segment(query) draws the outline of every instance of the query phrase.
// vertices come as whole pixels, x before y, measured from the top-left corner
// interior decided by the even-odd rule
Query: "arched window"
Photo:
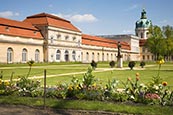
[[[111,52],[111,60],[113,60],[113,54]]]
[[[86,61],[89,61],[89,53],[87,51],[86,56]]]
[[[69,61],[69,53],[66,49],[64,57],[65,59],[65,61]]]
[[[76,61],[76,52],[74,50],[72,53],[72,57],[73,61]]]
[[[40,60],[40,52],[37,48],[35,51],[35,62],[39,62]]]
[[[100,54],[98,52],[97,57],[97,61],[100,61]]]
[[[104,53],[102,53],[102,61],[104,61]]]
[[[117,55],[115,53],[114,57],[115,55],[114,59],[116,60],[117,59]]]
[[[95,56],[94,51],[92,54],[92,60],[94,60]]]
[[[83,52],[81,52],[81,61],[83,61]]]
[[[109,54],[107,52],[107,61],[109,61]]]
[[[24,48],[22,51],[22,62],[26,62],[27,60],[27,49]]]
[[[12,63],[13,61],[13,49],[12,48],[8,48],[7,51],[7,63]]]
[[[144,38],[144,34],[142,32],[141,34],[141,38]]]
[[[65,40],[68,40],[69,38],[69,36],[67,34],[65,37]]]
[[[57,50],[56,55],[56,60],[60,60],[61,53],[60,50]]]

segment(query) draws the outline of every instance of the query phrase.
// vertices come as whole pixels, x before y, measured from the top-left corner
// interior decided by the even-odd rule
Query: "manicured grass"
[[[88,67],[90,66],[90,64],[74,63],[39,63],[33,65],[32,70],[30,74],[30,77],[37,76],[43,76],[44,74],[43,72],[45,68],[47,71],[47,85],[55,85],[59,82],[64,82],[69,83],[73,76],[75,76],[81,80],[82,80],[83,74],[69,75],[65,75],[59,76],[59,74],[64,74],[78,72],[86,72]],[[108,62],[103,62],[105,63],[99,63],[98,65],[98,69],[94,70],[93,73],[96,79],[97,77],[98,81],[104,83],[102,84],[106,84],[109,78],[110,79],[116,79],[120,81],[120,86],[118,87],[122,87],[121,81],[122,82],[126,82],[127,78],[130,77],[133,79],[135,79],[135,74],[138,73],[140,74],[140,82],[143,83],[147,83],[151,81],[154,76],[157,76],[158,72],[158,65],[154,63],[145,64],[147,65],[144,70],[138,70],[136,68],[138,68],[140,68],[138,63],[136,66],[137,67],[133,69],[135,70],[130,70],[127,66],[128,63],[125,62],[123,66],[127,68],[126,70],[101,71],[99,72],[96,70],[103,68],[110,68]],[[4,63],[3,67],[0,67],[0,71],[3,71],[3,79],[10,79],[11,73],[14,72],[13,79],[17,78],[20,76],[26,76],[28,72],[29,68],[30,67],[26,64],[9,64],[5,65]],[[160,75],[162,79],[168,82],[168,86],[173,86],[173,63],[165,63],[167,64],[163,64],[161,68]],[[49,78],[49,75],[56,75],[53,77]],[[40,78],[43,84],[43,78],[44,77]]]
[[[52,99],[48,98],[47,100],[46,98],[46,106],[54,108],[63,109],[72,109],[89,110],[93,110],[110,111],[120,113],[150,114],[157,115],[172,115],[173,111],[172,107],[167,106],[149,105],[136,104],[122,103],[116,103],[106,102],[96,101],[74,100],[64,100]],[[51,75],[55,75],[55,77],[47,77],[47,85],[55,85],[59,82],[64,83],[69,83],[74,75],[76,77],[80,80],[82,80],[83,74],[70,75],[66,75],[58,76],[59,74],[63,74],[77,72],[86,72],[88,67],[90,66],[90,64],[72,63],[67,63],[69,64],[64,63],[56,64],[55,63],[49,64],[44,63],[42,64],[34,64],[31,72],[30,77],[35,76],[43,76],[43,70],[46,69],[47,71],[47,76]],[[151,81],[153,76],[157,76],[158,72],[158,65],[154,63],[151,63],[142,70],[138,70],[139,68],[139,64],[133,71],[128,68],[127,68],[127,64],[125,65],[124,66],[128,69],[124,70],[119,70],[99,71],[98,73],[98,70],[108,68],[110,68],[108,64],[106,63],[101,63],[99,64],[98,65],[98,69],[94,70],[93,73],[96,79],[98,79],[98,82],[102,82],[103,85],[107,83],[108,79],[115,79],[119,80],[120,84],[119,87],[123,87],[124,86],[120,83],[122,82],[126,82],[127,78],[131,77],[134,81],[136,77],[135,74],[138,73],[140,74],[140,80],[139,82],[143,83],[147,83]],[[41,98],[19,97],[7,96],[1,96],[0,101],[1,104],[5,103],[12,104],[22,104],[32,106],[42,106],[43,104],[43,99]],[[2,69],[3,73],[3,79],[10,79],[11,73],[14,72],[14,78],[17,78],[19,76],[26,76],[29,68],[27,64],[15,64],[11,66],[7,66],[5,65],[0,67],[0,72]],[[171,63],[166,63],[168,64],[163,64],[161,68],[160,75],[162,79],[168,82],[168,86],[173,87],[173,64]],[[41,77],[42,82],[43,84],[43,80]]]
[[[46,106],[49,107],[57,109],[68,109],[85,110],[104,111],[120,113],[123,113],[128,114],[126,113],[133,114],[144,114],[149,115],[147,114],[154,115],[172,115],[173,111],[172,107],[167,106],[149,105],[148,106],[140,104],[116,103],[107,102],[95,101],[76,100],[62,100],[46,98]],[[16,104],[32,106],[43,106],[43,98],[39,98],[23,97],[18,97],[6,96],[0,98],[0,103],[3,104]]]

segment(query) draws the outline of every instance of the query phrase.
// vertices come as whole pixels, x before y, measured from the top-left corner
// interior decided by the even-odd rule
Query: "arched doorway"
[[[65,57],[64,57],[66,62],[69,61],[69,53],[66,49],[65,53]]]

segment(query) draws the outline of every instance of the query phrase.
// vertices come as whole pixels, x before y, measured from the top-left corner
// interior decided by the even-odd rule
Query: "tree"
[[[173,56],[173,27],[172,27],[168,25],[167,26],[163,26],[163,33],[165,40],[166,45],[166,49],[165,53],[167,53],[165,55],[167,60],[170,61],[171,59],[170,58],[172,54]]]
[[[164,55],[165,51],[164,52],[166,45],[164,41],[162,31],[160,27],[156,26],[151,26],[149,29],[149,38],[147,39],[146,46],[150,52],[154,54],[155,58],[156,61],[160,55]]]

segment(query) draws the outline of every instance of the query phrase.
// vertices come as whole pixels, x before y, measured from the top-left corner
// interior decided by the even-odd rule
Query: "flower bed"
[[[152,104],[169,105],[173,105],[173,91],[167,86],[167,82],[166,81],[162,81],[159,75],[160,71],[161,64],[164,64],[159,62],[159,67],[158,76],[154,77],[152,81],[148,84],[144,84],[139,82],[140,80],[140,74],[138,73],[135,74],[136,78],[135,79],[127,78],[126,82],[121,82],[115,79],[111,80],[108,80],[107,84],[103,85],[102,83],[97,81],[92,73],[93,70],[89,67],[88,70],[83,76],[83,80],[80,80],[74,77],[72,79],[70,83],[60,83],[53,87],[47,87],[46,93],[46,97],[56,98],[69,99],[90,100],[108,101],[117,102],[126,102],[131,101],[135,103]],[[39,97],[43,96],[44,92],[44,91],[40,84],[40,81],[31,80],[26,77],[21,77],[18,82],[13,82],[12,79],[9,81],[5,81],[1,79],[0,80],[0,95],[13,95],[22,96]],[[123,84],[124,88],[122,89],[118,88],[118,84]]]

